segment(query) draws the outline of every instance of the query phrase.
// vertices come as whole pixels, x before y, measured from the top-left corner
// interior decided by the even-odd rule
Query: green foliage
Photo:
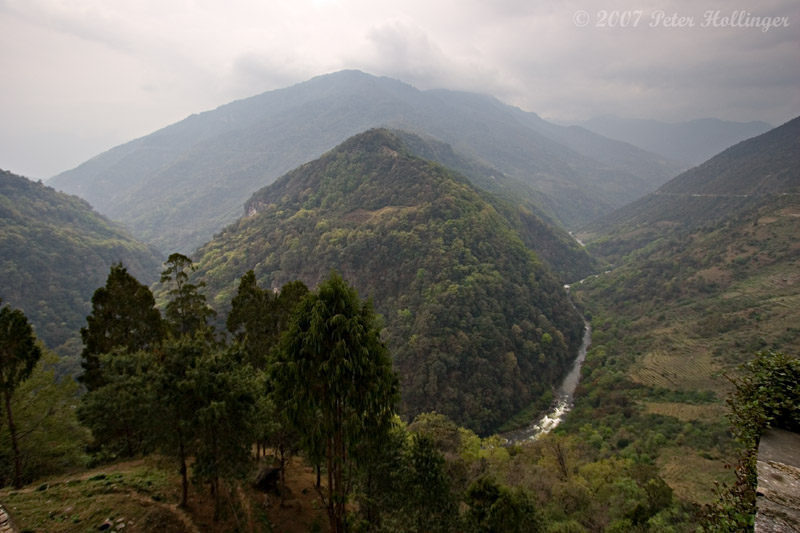
[[[360,447],[368,447],[388,431],[398,393],[388,351],[380,339],[371,305],[360,303],[356,292],[338,274],[334,273],[313,292],[301,301],[282,341],[281,349],[271,370],[277,398],[283,399],[289,420],[299,434],[312,462],[325,464],[328,474],[327,497],[326,503],[332,531],[341,531],[344,525],[345,511],[349,484],[345,477],[351,463],[358,464]]]
[[[93,452],[100,457],[112,458],[120,455],[133,456],[151,449],[149,431],[151,427],[152,417],[149,411],[155,400],[151,386],[152,370],[157,361],[151,352],[128,352],[122,348],[107,354],[101,354],[97,359],[103,370],[103,382],[82,396],[76,414],[84,426],[91,430],[93,437]]]
[[[104,384],[103,368],[100,364],[100,354],[109,354],[119,347],[128,353],[154,349],[161,341],[167,332],[151,291],[128,273],[120,262],[112,266],[104,287],[97,288],[92,297],[92,312],[86,319],[87,325],[80,330],[84,346],[81,365],[84,372],[78,379],[90,390],[96,389]]]
[[[231,302],[231,309],[226,320],[226,327],[238,343],[245,347],[249,363],[256,369],[263,369],[267,362],[267,356],[280,339],[280,335],[287,327],[291,314],[297,305],[308,292],[308,288],[300,281],[287,282],[277,295],[259,287],[254,273],[251,269],[240,280],[236,294]]]
[[[513,490],[500,485],[488,478],[482,477],[473,482],[465,493],[465,500],[469,508],[466,515],[466,520],[470,531],[480,532],[535,533],[542,530],[539,516],[530,496],[522,490]]]
[[[732,379],[736,391],[728,401],[731,411],[732,429],[738,440],[746,447],[751,449],[756,448],[761,435],[766,428],[776,427],[800,432],[800,361],[797,357],[770,351],[762,351],[741,367],[739,376]]]
[[[189,282],[189,274],[195,271],[196,267],[190,258],[179,253],[173,253],[169,257],[161,274],[161,283],[168,286],[167,293],[169,300],[165,307],[165,317],[170,326],[175,337],[192,336],[209,332],[208,320],[217,314],[206,304],[205,296],[198,291],[206,285],[203,281],[195,284]]]
[[[42,350],[37,344],[33,329],[22,311],[6,305],[0,308],[0,391],[9,398],[21,382],[29,378],[34,368],[42,355]]]
[[[12,305],[23,310],[36,330],[37,336],[63,357],[76,357],[81,350],[78,332],[90,310],[89,301],[94,290],[103,283],[112,264],[122,261],[141,279],[150,282],[154,280],[160,262],[154,253],[119,227],[93,210],[85,201],[4,171],[0,172],[0,285],[4,290],[3,298]],[[76,372],[77,363],[73,358],[59,363],[59,374]]]
[[[225,299],[217,297],[233,286],[235,273],[250,268],[259,282],[273,288],[298,277],[313,287],[334,267],[353,280],[361,294],[369,294],[386,322],[382,334],[392,352],[403,387],[402,411],[408,417],[434,409],[481,433],[487,433],[543,395],[564,371],[575,347],[580,343],[583,322],[568,300],[559,280],[526,245],[500,211],[499,203],[472,188],[462,176],[412,155],[394,134],[378,129],[353,138],[330,153],[294,171],[253,197],[246,208],[252,215],[231,226],[200,250],[198,275],[207,281],[213,299],[222,305]],[[551,344],[542,343],[545,334],[550,336]]]
[[[731,486],[719,487],[717,500],[705,508],[703,530],[713,532],[753,531],[756,508],[757,473],[756,468],[759,441],[765,429],[775,427],[796,431],[800,430],[800,359],[789,355],[767,351],[756,353],[755,358],[741,366],[739,375],[732,379],[736,389],[728,400],[731,411],[732,432],[743,447],[735,471],[737,479]]]
[[[208,346],[202,337],[191,338],[187,335],[177,339],[169,339],[164,345],[159,364],[153,367],[153,374],[141,376],[151,384],[153,402],[146,411],[151,420],[153,430],[151,435],[157,448],[163,453],[175,459],[182,479],[182,490],[180,506],[185,507],[188,502],[188,459],[196,450],[196,413],[202,406],[203,399],[198,396],[192,374],[199,361],[207,352]]]
[[[11,399],[19,385],[30,377],[36,364],[42,356],[41,348],[37,344],[33,329],[22,311],[5,305],[0,310],[0,392],[2,392],[11,442],[14,462],[14,488],[20,488],[22,484],[22,474],[21,453],[19,447],[17,431],[14,420]]]
[[[196,443],[193,467],[194,479],[210,482],[215,499],[214,519],[219,519],[221,506],[221,490],[220,479],[241,479],[247,474],[251,463],[251,448],[253,441],[253,430],[252,426],[257,397],[257,383],[251,366],[244,364],[233,350],[206,354],[198,360],[196,365],[188,374],[191,383],[185,393],[198,398],[197,408],[194,414],[192,429]]]
[[[45,351],[29,377],[18,386],[12,399],[12,409],[19,438],[18,443],[22,466],[21,480],[24,485],[44,477],[56,475],[83,467],[86,461],[84,451],[88,438],[86,430],[79,425],[75,413],[75,406],[78,401],[78,384],[68,377],[57,379],[54,371],[58,357],[53,352]],[[0,423],[0,487],[8,484],[13,478],[13,453],[10,435],[4,425]]]
[[[456,524],[457,510],[451,487],[451,482],[447,475],[444,456],[435,449],[433,439],[425,435],[413,435],[405,459],[405,468],[401,471],[402,501],[399,511],[404,520],[408,521],[411,531],[451,531]]]

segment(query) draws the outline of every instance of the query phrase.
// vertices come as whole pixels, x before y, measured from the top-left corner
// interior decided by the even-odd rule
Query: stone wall
[[[757,512],[755,526],[755,533],[791,533],[800,532],[800,434],[778,429],[768,429],[762,437],[759,444],[757,468],[758,483],[757,492]]]

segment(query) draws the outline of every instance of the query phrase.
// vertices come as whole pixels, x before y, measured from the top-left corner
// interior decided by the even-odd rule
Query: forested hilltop
[[[319,159],[301,166],[253,196],[246,206],[248,216],[227,228],[197,252],[197,278],[205,281],[216,306],[225,306],[231,299],[237,277],[252,268],[261,286],[276,288],[296,278],[313,287],[333,269],[352,281],[361,294],[371,297],[386,323],[383,335],[393,355],[395,367],[401,378],[403,412],[410,416],[434,409],[477,431],[487,433],[548,392],[565,369],[582,337],[582,322],[558,280],[545,263],[526,245],[502,214],[514,210],[476,190],[465,178],[446,168],[412,155],[397,136],[386,130],[372,130],[352,138]],[[573,251],[576,261],[587,261],[582,250]],[[553,239],[546,234],[528,238]]]
[[[89,301],[93,291],[102,284],[112,263],[121,261],[138,277],[146,282],[154,282],[161,262],[156,254],[145,245],[132,238],[125,230],[93,210],[85,201],[5,171],[0,172],[0,297],[7,303],[24,311],[36,329],[37,335],[51,348],[63,355],[76,355],[80,350],[79,332],[90,309]]]

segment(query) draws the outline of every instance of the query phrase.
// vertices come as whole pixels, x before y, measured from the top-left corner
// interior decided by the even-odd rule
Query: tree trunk
[[[214,497],[214,514],[213,518],[214,522],[218,522],[220,517],[221,498],[219,482],[219,477],[214,477],[211,482],[212,490]]]
[[[21,458],[18,446],[16,431],[13,419],[10,398],[10,392],[5,389],[4,394],[9,430],[11,438],[14,458],[14,488],[19,490],[22,486],[21,475]]]
[[[180,474],[182,479],[182,487],[181,500],[178,507],[186,508],[188,504],[188,481],[186,460],[183,440],[179,439],[180,470]]]
[[[329,439],[326,454],[327,463],[328,491],[328,497],[327,508],[329,519],[331,533],[341,533],[341,529],[337,521],[335,503],[334,480],[333,470],[335,469],[333,457],[333,448],[330,437]]]
[[[285,499],[285,486],[286,464],[286,458],[284,444],[280,444],[277,449],[279,456],[280,483],[280,505],[283,506]]]

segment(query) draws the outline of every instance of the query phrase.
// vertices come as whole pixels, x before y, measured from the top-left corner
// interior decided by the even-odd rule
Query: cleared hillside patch
[[[644,406],[646,414],[655,414],[673,417],[685,422],[692,421],[716,422],[724,419],[723,417],[727,414],[727,410],[724,405],[718,403],[698,405],[678,402],[644,402]]]
[[[658,462],[661,474],[667,484],[671,487],[678,498],[702,504],[711,502],[715,496],[715,482],[730,483],[734,480],[734,476],[721,460],[701,457],[696,450],[684,447],[669,450],[664,452]]]

